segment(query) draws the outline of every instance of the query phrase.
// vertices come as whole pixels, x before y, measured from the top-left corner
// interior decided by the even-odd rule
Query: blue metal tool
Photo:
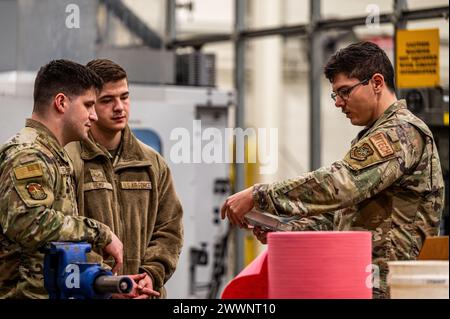
[[[44,285],[49,294],[50,299],[109,299],[113,293],[129,293],[133,286],[132,280],[126,276],[113,276],[112,272],[103,268],[97,263],[87,263],[86,254],[91,251],[91,245],[87,243],[57,242],[48,243],[44,260]]]

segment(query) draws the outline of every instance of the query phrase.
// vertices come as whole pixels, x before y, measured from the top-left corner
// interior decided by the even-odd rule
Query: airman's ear
[[[58,113],[64,113],[67,108],[68,101],[68,97],[63,93],[58,93],[54,98],[53,104]]]
[[[376,94],[380,93],[383,88],[384,88],[385,84],[384,77],[383,75],[379,73],[375,73],[372,77],[372,86]]]

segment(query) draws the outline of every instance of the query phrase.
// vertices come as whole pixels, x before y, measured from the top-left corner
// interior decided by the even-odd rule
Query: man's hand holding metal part
[[[148,299],[154,296],[159,297],[160,293],[154,290],[153,289],[153,284],[151,279],[147,273],[140,273],[142,274],[128,275],[128,277],[133,280],[133,287],[131,292],[127,294],[115,294],[111,297],[114,299]]]
[[[225,202],[222,208],[222,219],[227,217],[233,225],[237,225],[242,228],[252,228],[253,233],[261,243],[265,244],[267,241],[267,232],[274,231],[292,231],[294,226],[288,223],[294,219],[298,219],[297,216],[286,217],[276,216],[267,212],[262,211],[254,207],[254,203],[252,194],[253,190],[253,186],[243,191],[230,196]]]
[[[247,227],[247,223],[244,216],[254,208],[254,203],[252,195],[253,187],[251,187],[232,195],[225,201],[221,209],[221,218],[223,219],[228,218],[231,224],[239,226],[241,228]],[[267,244],[267,236],[268,230],[263,228],[259,226],[254,226],[252,231],[256,238],[263,244]]]
[[[231,196],[227,198],[221,209],[221,218],[224,219],[227,217],[232,225],[238,226],[245,229],[247,224],[243,216],[253,209],[254,203],[252,194],[253,190],[253,186],[246,189]]]

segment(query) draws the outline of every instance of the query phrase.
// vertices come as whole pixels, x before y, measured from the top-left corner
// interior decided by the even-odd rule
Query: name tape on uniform
[[[385,136],[384,133],[380,132],[370,137],[370,140],[380,155],[383,158],[388,156],[394,154],[394,151],[389,142]]]
[[[147,189],[151,189],[151,182],[137,181],[122,181],[121,184],[121,188],[124,189],[134,190]]]
[[[99,189],[106,189],[113,190],[113,187],[111,183],[105,182],[87,182],[89,183],[84,183],[83,187],[85,191],[87,191]]]

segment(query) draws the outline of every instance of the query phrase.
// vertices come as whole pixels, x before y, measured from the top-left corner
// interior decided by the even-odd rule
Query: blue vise
[[[97,263],[87,263],[86,254],[91,251],[91,245],[87,243],[57,242],[53,242],[48,244],[45,250],[44,267],[44,287],[48,291],[50,299],[109,299],[113,293],[129,293],[133,286],[132,280],[126,276],[113,276],[112,272],[102,267]]]

